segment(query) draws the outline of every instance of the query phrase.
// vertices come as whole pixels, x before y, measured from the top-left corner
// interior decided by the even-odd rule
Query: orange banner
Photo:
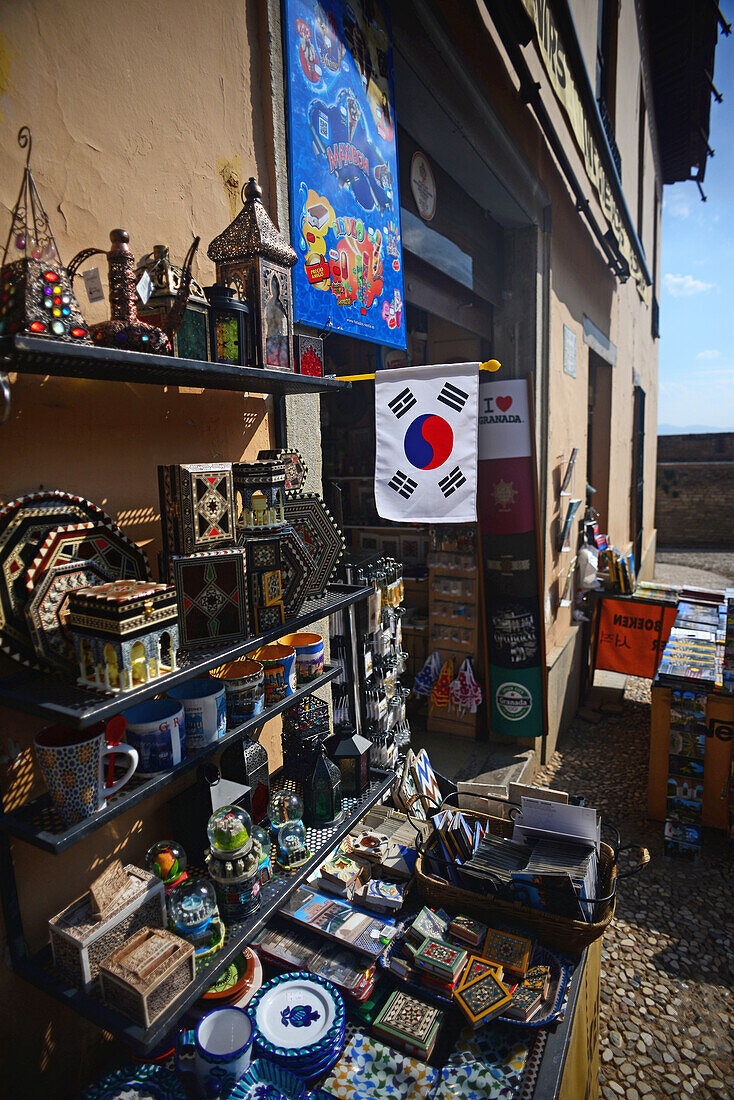
[[[595,668],[630,675],[650,678],[654,677],[677,614],[676,606],[664,606],[638,601],[602,598],[600,602]]]

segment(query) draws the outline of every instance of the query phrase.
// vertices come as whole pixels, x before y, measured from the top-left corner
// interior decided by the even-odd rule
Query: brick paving
[[[734,978],[734,850],[721,831],[705,830],[701,856],[694,864],[662,857],[662,824],[646,819],[650,705],[650,680],[630,679],[619,703],[597,702],[598,721],[575,720],[549,764],[538,771],[536,782],[582,795],[621,831],[623,844],[645,845],[651,853],[651,863],[639,874],[619,883],[616,916],[604,939],[602,955],[600,1046],[600,1092],[604,1100],[654,1100],[665,1097],[734,1098],[734,1024],[732,1017]]]

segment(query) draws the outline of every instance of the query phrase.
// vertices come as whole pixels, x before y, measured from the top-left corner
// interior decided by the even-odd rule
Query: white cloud
[[[663,283],[670,294],[676,297],[685,296],[690,296],[709,291],[714,285],[695,279],[690,275],[680,275],[666,274],[663,279]]]
[[[719,358],[721,353],[717,350],[713,349],[703,350],[697,354],[696,358],[700,360],[713,360]]]
[[[687,218],[691,211],[691,203],[681,194],[675,192],[671,195],[664,197],[663,208],[673,217],[683,219]]]

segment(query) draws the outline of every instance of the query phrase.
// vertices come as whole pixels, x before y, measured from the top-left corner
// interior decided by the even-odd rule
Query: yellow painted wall
[[[164,0],[154,5],[137,0],[28,0],[4,5],[0,41],[0,213],[3,239],[21,180],[24,154],[15,142],[19,127],[27,123],[33,132],[33,172],[64,261],[84,246],[107,247],[111,228],[127,229],[132,250],[139,258],[158,242],[169,244],[174,260],[181,259],[195,233],[203,238],[193,273],[204,286],[215,280],[205,248],[239,210],[239,188],[251,173],[258,176],[269,204],[272,162],[261,50],[262,14],[256,0],[213,3],[202,0]],[[0,498],[4,501],[43,485],[80,493],[99,503],[149,553],[154,572],[160,540],[156,467],[159,462],[229,460],[255,457],[258,449],[272,444],[268,399],[217,391],[201,394],[134,384],[26,377],[13,379],[11,420],[0,430]],[[0,968],[0,998],[5,1006],[0,1027],[0,1095],[74,1097],[118,1051],[98,1030],[9,972],[3,935]],[[139,863],[148,844],[166,834],[166,801],[191,780],[183,780],[69,851],[55,858],[18,842],[12,844],[26,934],[34,950],[44,943],[46,920],[84,890],[112,855]],[[42,722],[3,710],[0,714],[0,753],[5,797],[20,800],[39,788],[28,746]],[[91,323],[107,316],[106,305],[89,306],[81,279],[76,286],[83,314]],[[279,726],[276,721],[262,735],[274,767],[279,763]],[[106,288],[106,260],[101,256],[100,271]]]

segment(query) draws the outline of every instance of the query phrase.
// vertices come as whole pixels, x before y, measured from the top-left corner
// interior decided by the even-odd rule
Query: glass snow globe
[[[278,790],[272,795],[268,804],[268,815],[273,832],[277,832],[282,826],[289,822],[302,822],[304,806],[301,798],[294,793],[286,790]]]
[[[302,865],[309,857],[309,852],[306,846],[306,832],[302,822],[291,820],[282,825],[278,831],[277,838],[278,861],[284,868],[292,868]]]
[[[226,805],[221,807],[212,814],[207,825],[207,834],[212,852],[220,852],[228,855],[245,854],[251,848],[252,822],[251,817],[242,807],[234,805]]]
[[[172,889],[169,899],[169,912],[177,934],[197,946],[207,940],[211,934],[211,926],[214,919],[218,914],[216,895],[213,885],[205,880],[193,880],[187,878]]]
[[[186,878],[187,858],[184,849],[178,842],[171,840],[161,840],[149,848],[145,856],[145,866],[149,873],[153,874],[162,880],[166,888],[167,894],[174,885]]]

